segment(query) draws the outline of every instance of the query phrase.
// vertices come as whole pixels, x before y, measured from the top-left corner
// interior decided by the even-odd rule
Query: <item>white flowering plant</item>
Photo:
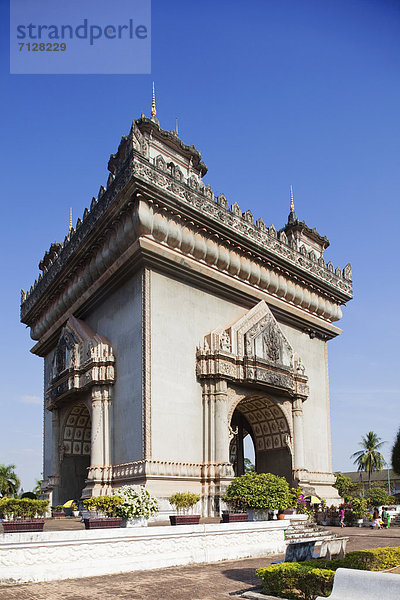
[[[113,492],[124,501],[122,504],[118,506],[118,515],[125,519],[133,519],[143,517],[147,519],[151,516],[153,516],[159,512],[160,506],[158,500],[150,494],[150,492],[143,487],[139,486],[129,486],[125,485]]]

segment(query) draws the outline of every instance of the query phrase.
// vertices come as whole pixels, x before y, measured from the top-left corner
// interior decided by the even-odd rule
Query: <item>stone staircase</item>
[[[396,515],[396,516],[391,519],[390,523],[390,527],[400,527],[400,513]]]
[[[319,545],[322,541],[327,540],[334,539],[338,536],[326,528],[307,521],[291,520],[290,518],[290,524],[286,530],[285,537],[286,544],[297,542],[302,542],[310,540],[317,540],[315,545]]]

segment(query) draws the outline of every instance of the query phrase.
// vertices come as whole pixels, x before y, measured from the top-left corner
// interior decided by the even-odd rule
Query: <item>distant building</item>
[[[36,344],[31,351],[44,358],[44,487],[53,504],[73,498],[107,494],[124,484],[142,484],[162,500],[177,490],[201,493],[203,515],[219,513],[219,499],[234,476],[244,472],[243,438],[250,434],[255,446],[256,471],[284,475],[291,485],[301,484],[306,491],[326,497],[330,503],[339,501],[332,474],[327,342],[342,331],[333,324],[342,317],[341,306],[352,298],[351,266],[342,269],[323,259],[328,240],[296,217],[292,193],[288,223],[278,231],[235,203],[231,205],[222,193],[216,199],[210,186],[202,182],[207,169],[194,145],[186,146],[175,133],[160,129],[153,101],[152,116],[135,120],[128,135],[123,137],[116,154],[110,157],[107,187],[101,186],[98,194],[62,242],[52,244],[40,264],[41,275],[28,292],[21,292],[21,321],[29,326]],[[241,152],[245,152],[249,134],[243,129],[243,145],[232,168],[241,170]],[[243,172],[243,178],[264,178],[264,172]]]
[[[381,471],[374,471],[371,475],[371,483],[387,490],[393,495],[396,494],[400,494],[400,476],[390,469],[384,469]],[[353,483],[360,483],[364,485],[366,490],[368,487],[368,472],[357,472],[344,472],[343,475],[349,477]]]

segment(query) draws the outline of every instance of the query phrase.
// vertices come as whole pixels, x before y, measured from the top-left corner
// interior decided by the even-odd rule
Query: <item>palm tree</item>
[[[16,494],[20,485],[20,481],[15,472],[15,465],[8,465],[0,464],[0,492],[2,496],[7,496]]]
[[[371,473],[374,471],[380,471],[386,463],[381,453],[378,451],[385,442],[380,439],[374,432],[370,431],[366,436],[362,436],[362,441],[358,443],[363,449],[351,455],[351,458],[355,458],[354,462],[357,466],[359,471],[363,471],[368,472],[368,481],[369,487],[371,482]]]

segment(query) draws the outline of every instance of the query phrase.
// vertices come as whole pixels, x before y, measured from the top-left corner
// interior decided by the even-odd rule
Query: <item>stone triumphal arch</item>
[[[32,351],[44,359],[44,490],[54,504],[68,499],[108,493],[124,484],[143,484],[160,499],[167,510],[166,498],[173,492],[189,490],[201,493],[204,514],[215,514],[220,508],[220,497],[235,474],[243,471],[243,437],[250,435],[254,444],[257,470],[285,476],[292,485],[300,485],[334,502],[337,498],[331,466],[327,342],[341,332],[334,323],[341,318],[341,306],[352,297],[351,267],[336,268],[323,257],[329,241],[296,217],[292,196],[288,221],[279,231],[221,195],[217,197],[203,179],[208,170],[196,149],[160,127],[153,106],[152,117],[137,119],[108,162],[109,179],[61,242],[52,243],[39,264],[40,276],[28,292],[21,292],[21,320],[29,326],[35,343]]]

